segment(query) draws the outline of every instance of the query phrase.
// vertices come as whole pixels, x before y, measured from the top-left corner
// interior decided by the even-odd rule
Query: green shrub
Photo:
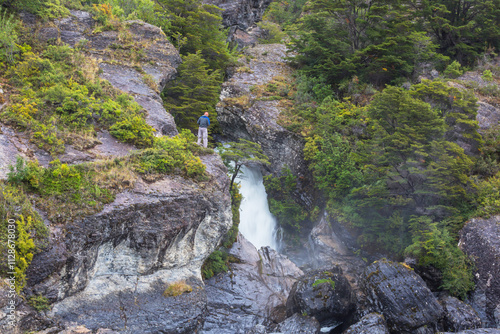
[[[278,24],[268,21],[262,21],[257,23],[257,24],[264,32],[264,37],[260,38],[259,39],[259,43],[263,44],[267,44],[280,43],[287,37],[287,34],[283,32],[281,28]]]
[[[315,280],[315,281],[312,285],[313,288],[320,284],[322,284],[326,283],[330,284],[331,288],[334,289],[335,289],[335,282],[331,279],[317,279],[319,280]]]
[[[461,65],[458,61],[454,61],[449,65],[447,66],[443,73],[448,77],[451,78],[456,78],[463,74],[464,72]]]
[[[205,279],[209,279],[219,273],[226,272],[228,271],[227,263],[228,259],[228,254],[225,252],[220,250],[216,250],[206,259],[201,269],[202,273],[202,277]]]
[[[491,71],[492,70],[487,70],[483,71],[482,75],[482,79],[486,81],[492,81],[493,79],[493,75]]]
[[[19,24],[17,20],[15,20],[12,14],[9,15],[6,10],[0,10],[0,62],[5,61],[12,62],[14,53],[17,49],[16,43],[18,42],[17,27],[18,29]]]
[[[145,122],[144,118],[137,116],[133,116],[122,119],[110,127],[110,133],[121,141],[131,143],[140,146],[144,147],[151,146],[153,142],[154,134],[154,129]]]
[[[194,141],[195,137],[190,131],[184,130],[178,135],[172,138],[165,136],[155,138],[153,147],[134,153],[131,158],[133,162],[135,170],[139,173],[153,180],[160,174],[180,174],[198,180],[203,180],[205,177],[205,166],[199,158],[192,153],[197,150]]]
[[[29,298],[28,303],[30,305],[34,308],[39,312],[43,311],[50,310],[50,306],[49,301],[45,296],[41,295],[34,295]]]

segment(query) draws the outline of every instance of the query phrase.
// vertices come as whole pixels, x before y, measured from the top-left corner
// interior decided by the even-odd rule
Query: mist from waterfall
[[[264,187],[262,175],[259,169],[255,168],[248,168],[243,166],[241,170],[244,174],[239,174],[237,178],[241,186],[240,192],[243,196],[243,200],[240,207],[240,219],[239,232],[258,249],[264,246],[269,246],[275,250],[279,250],[280,243],[277,237],[278,232],[276,218],[270,213],[267,198],[267,194]]]

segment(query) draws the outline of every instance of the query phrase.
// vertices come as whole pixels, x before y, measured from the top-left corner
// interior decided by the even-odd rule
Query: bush
[[[39,312],[43,311],[50,310],[50,306],[49,301],[45,296],[39,295],[34,295],[29,298],[28,303],[30,305],[34,308]]]
[[[154,129],[146,123],[144,119],[138,116],[131,116],[117,122],[110,127],[110,133],[121,141],[131,143],[141,147],[151,146],[153,142],[154,134]]]
[[[458,61],[454,61],[449,65],[447,66],[443,73],[444,73],[444,75],[450,78],[456,78],[463,74],[464,72],[461,65]]]
[[[228,271],[227,263],[228,259],[228,255],[226,251],[216,250],[206,259],[201,269],[202,273],[202,277],[205,279],[209,279],[219,273],[226,272]]]
[[[14,53],[17,49],[16,44],[18,40],[17,29],[18,25],[19,25],[18,21],[14,19],[12,14],[9,15],[5,9],[3,12],[0,8],[0,62],[5,61],[12,62]]]
[[[171,284],[166,288],[163,294],[166,297],[175,297],[180,295],[184,293],[189,293],[193,290],[191,286],[187,284],[183,281],[179,281]]]
[[[198,180],[203,180],[205,177],[205,166],[199,158],[192,153],[198,151],[194,142],[195,137],[190,131],[184,130],[178,135],[171,138],[166,136],[155,138],[153,147],[133,154],[131,158],[136,171],[152,181],[158,177],[158,174],[180,174]]]

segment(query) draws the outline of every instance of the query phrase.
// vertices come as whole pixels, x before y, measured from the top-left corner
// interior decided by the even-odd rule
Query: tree
[[[441,52],[451,56],[463,64],[473,64],[479,54],[485,51],[485,47],[492,47],[498,49],[500,46],[500,41],[498,37],[500,34],[500,0],[425,0],[416,2],[415,13],[421,21],[424,28],[434,35],[440,47]]]
[[[227,32],[221,29],[222,22],[221,9],[214,5],[204,4],[199,0],[155,0],[164,10],[168,18],[169,25],[166,32],[178,49],[184,55],[200,52],[211,70],[215,70],[219,69],[223,74],[227,67],[231,64],[233,58],[226,42]]]
[[[262,151],[260,144],[249,141],[244,139],[240,139],[239,142],[230,142],[220,146],[219,151],[224,163],[232,175],[230,185],[230,191],[232,190],[235,179],[243,166],[247,166],[256,163],[265,165],[269,165],[270,163],[267,156]]]
[[[203,112],[214,110],[219,98],[220,88],[222,78],[218,70],[210,71],[206,62],[199,51],[197,53],[189,54],[183,57],[183,63],[178,67],[179,74],[175,80],[169,82],[162,93],[164,100],[166,109],[170,111],[174,118],[178,127],[185,128],[193,130],[197,128],[197,119]]]

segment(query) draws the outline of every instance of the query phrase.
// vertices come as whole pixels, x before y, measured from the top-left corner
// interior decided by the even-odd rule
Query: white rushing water
[[[277,239],[277,223],[275,217],[270,213],[265,189],[261,172],[257,169],[243,167],[241,171],[244,173],[237,176],[241,186],[240,191],[243,197],[243,200],[240,207],[240,221],[239,230],[247,240],[248,240],[258,249],[263,246],[269,246],[275,250],[279,250],[279,243]]]

